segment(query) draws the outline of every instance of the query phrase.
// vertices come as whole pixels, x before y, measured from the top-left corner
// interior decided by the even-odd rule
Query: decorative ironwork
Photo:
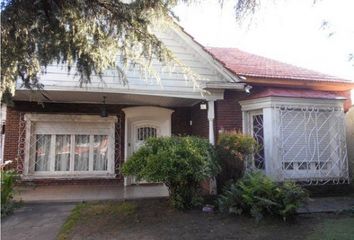
[[[275,109],[278,115],[278,123],[276,123],[278,135],[277,142],[280,160],[280,164],[278,164],[278,173],[285,179],[292,179],[310,185],[316,184],[337,183],[343,183],[348,181],[348,163],[346,149],[346,143],[344,131],[344,114],[340,108],[334,107],[325,107],[321,108],[309,106],[304,107],[284,106],[277,106]]]
[[[26,122],[24,119],[24,113],[22,112],[20,112],[19,116],[18,139],[17,143],[18,145],[17,149],[16,162],[16,170],[18,173],[22,173],[23,171],[24,160],[25,152],[26,133]]]
[[[77,136],[82,136],[79,134],[74,134],[68,133],[72,128],[69,123],[67,130],[66,125],[61,125],[61,130],[70,134],[65,135],[57,134],[55,129],[47,129],[47,134],[37,134],[33,131],[36,127],[36,122],[26,121],[24,117],[25,113],[20,113],[19,120],[19,131],[18,136],[17,157],[16,156],[17,163],[17,172],[22,173],[24,169],[25,159],[25,155],[29,155],[28,172],[31,173],[41,171],[53,171],[58,172],[59,170],[62,176],[71,176],[69,177],[77,176],[82,173],[76,172],[70,166],[71,172],[59,169],[58,169],[56,157],[57,147],[57,142],[60,136],[74,136],[70,141],[71,145],[65,148],[63,146],[60,151],[61,156],[65,152],[70,151],[70,148],[73,148],[75,158],[70,158],[70,162],[76,159],[77,151],[76,145],[72,146],[75,142]],[[98,136],[102,136],[106,137],[108,141],[113,141],[114,145],[114,163],[115,173],[119,175],[122,158],[122,134],[123,124],[122,117],[119,113],[117,116],[117,121],[114,128],[114,135],[104,135],[90,134],[85,136],[89,137],[90,144]],[[53,169],[49,169],[49,159],[45,151],[49,151],[55,158],[54,164],[55,164]],[[32,130],[28,137],[29,139],[29,151],[26,153],[26,129],[30,123],[29,129],[33,129]],[[55,147],[43,147],[46,142],[51,146]],[[89,150],[87,145],[87,151],[91,151],[94,158],[94,150]],[[85,164],[85,170],[89,169]],[[95,171],[95,167],[93,165],[93,172]],[[64,166],[65,169],[68,169],[68,166]],[[103,171],[106,169],[98,169]],[[95,148],[93,146],[89,148]]]
[[[259,115],[253,115],[252,120],[252,128],[253,136],[259,145],[259,150],[254,156],[254,167],[258,169],[265,169],[265,165],[264,148],[264,136],[263,129],[264,131],[263,120],[263,115],[261,114],[257,114]]]
[[[118,114],[117,117],[117,122],[115,125],[115,157],[114,161],[115,169],[115,173],[119,175],[121,174],[120,171],[121,164],[123,163],[122,152],[123,148],[122,147],[123,143],[122,138],[124,137],[123,132],[124,127],[123,124],[124,123],[122,114]]]
[[[143,141],[150,137],[156,137],[157,135],[157,129],[154,127],[140,127],[139,129],[138,127],[137,134],[137,140],[142,141]]]

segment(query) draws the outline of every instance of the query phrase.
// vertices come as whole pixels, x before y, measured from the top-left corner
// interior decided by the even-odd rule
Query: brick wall
[[[208,138],[209,133],[209,125],[207,115],[207,110],[201,110],[200,108],[200,104],[198,103],[191,108],[191,117],[192,123],[191,130],[191,134],[197,136],[205,138]]]
[[[228,130],[242,130],[242,115],[241,106],[238,102],[248,96],[247,94],[239,91],[226,90],[224,94],[224,99],[215,102],[215,108],[214,131],[217,137],[219,131]],[[200,110],[200,104],[195,104],[191,109],[191,116],[192,122],[191,133],[194,135],[206,138],[208,138],[209,124],[207,116],[207,110]]]
[[[18,143],[19,133],[19,126],[20,112],[17,111],[10,107],[7,107],[7,114],[5,131],[4,152],[4,161],[10,160],[15,161],[15,160],[17,156]]]
[[[232,130],[238,130],[242,131],[242,115],[241,106],[238,102],[247,96],[247,94],[239,91],[235,91],[227,90],[224,94],[224,100],[220,100],[216,102],[215,106],[215,110],[216,118],[215,120],[216,132]]]
[[[188,107],[180,107],[178,108],[174,108],[174,112],[172,114],[171,120],[172,130],[172,134],[175,135],[181,135],[183,136],[192,134],[191,133],[191,128],[190,124],[191,116],[191,109]]]
[[[20,128],[20,117],[23,117],[25,113],[48,113],[57,114],[61,113],[66,114],[90,114],[97,115],[100,113],[102,105],[98,104],[81,104],[49,103],[39,104],[31,102],[16,102],[14,107],[7,107],[6,132],[5,137],[4,160],[15,160],[18,156],[18,143],[20,131],[25,137],[24,126]],[[190,118],[190,108],[174,108],[175,111],[172,115],[172,133],[176,135],[186,135],[190,134],[190,128],[189,124]],[[120,133],[116,134],[116,144],[120,143],[120,147],[115,149],[118,155],[117,149],[120,149],[120,161],[115,163],[116,167],[118,168],[124,159],[124,113],[121,109],[127,106],[121,105],[106,105],[107,110],[110,115],[116,115],[121,119]],[[23,155],[16,160],[13,166],[20,172],[22,171],[23,161]],[[118,178],[122,178],[121,177],[117,171]],[[119,134],[121,139],[117,139],[118,134]],[[42,180],[37,182],[43,182]]]

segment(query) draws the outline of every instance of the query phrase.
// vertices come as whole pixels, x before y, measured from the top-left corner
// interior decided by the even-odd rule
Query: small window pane
[[[89,138],[90,139],[89,135],[75,135],[75,153],[74,170],[77,171],[88,171],[89,169],[89,162],[90,142]]]
[[[56,135],[56,139],[55,158],[55,171],[69,171],[70,167],[70,154],[71,136],[69,135]]]
[[[93,152],[93,162],[94,160],[93,170],[107,170],[107,164],[108,144],[108,136],[106,135],[94,135]]]
[[[35,171],[49,171],[50,150],[51,140],[51,135],[46,135],[40,134],[42,135],[36,135],[36,143],[35,162]]]
[[[138,128],[137,137],[139,141],[143,141],[150,137],[156,137],[157,135],[157,129],[152,127],[140,127],[142,128]]]

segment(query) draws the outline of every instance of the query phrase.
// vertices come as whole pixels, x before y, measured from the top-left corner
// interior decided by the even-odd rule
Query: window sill
[[[112,179],[116,178],[116,174],[112,174],[107,173],[103,174],[82,174],[78,175],[70,174],[59,174],[53,175],[53,174],[27,175],[22,175],[21,178],[23,180],[27,180],[46,179],[91,179]]]

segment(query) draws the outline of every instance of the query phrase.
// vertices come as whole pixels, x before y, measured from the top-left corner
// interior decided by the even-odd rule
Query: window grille
[[[255,168],[264,170],[265,168],[264,146],[264,133],[263,118],[263,114],[256,114],[252,116],[252,130],[254,139],[256,140],[259,145],[259,148],[257,152],[254,156],[254,164]]]
[[[348,181],[348,168],[345,137],[344,130],[344,114],[341,109],[336,107],[328,108],[304,107],[282,106],[275,107],[279,122],[275,126],[279,135],[278,144],[278,148],[281,164],[278,170],[284,179],[293,179],[308,184],[342,183]]]
[[[154,127],[140,127],[139,129],[138,127],[137,134],[137,139],[140,141],[145,141],[147,138],[152,137],[156,137],[157,135],[157,129]]]
[[[112,127],[112,134],[105,123],[93,124],[88,124],[85,128],[85,123],[75,122],[55,122],[48,124],[42,123],[41,121],[33,122],[24,119],[24,113],[20,114],[18,147],[17,154],[17,166],[19,172],[23,172],[24,166],[25,156],[28,155],[29,161],[27,168],[27,175],[33,175],[40,174],[75,177],[84,174],[107,174],[110,172],[109,165],[109,156],[108,152],[111,151],[113,157],[112,162],[115,173],[119,173],[120,164],[122,159],[121,155],[122,127],[122,122],[119,116],[114,128]],[[29,151],[26,150],[26,143],[29,139]],[[26,139],[26,128],[31,130]],[[34,129],[42,129],[38,132]],[[105,132],[110,134],[99,134]],[[109,146],[113,146],[110,150],[109,151]]]

